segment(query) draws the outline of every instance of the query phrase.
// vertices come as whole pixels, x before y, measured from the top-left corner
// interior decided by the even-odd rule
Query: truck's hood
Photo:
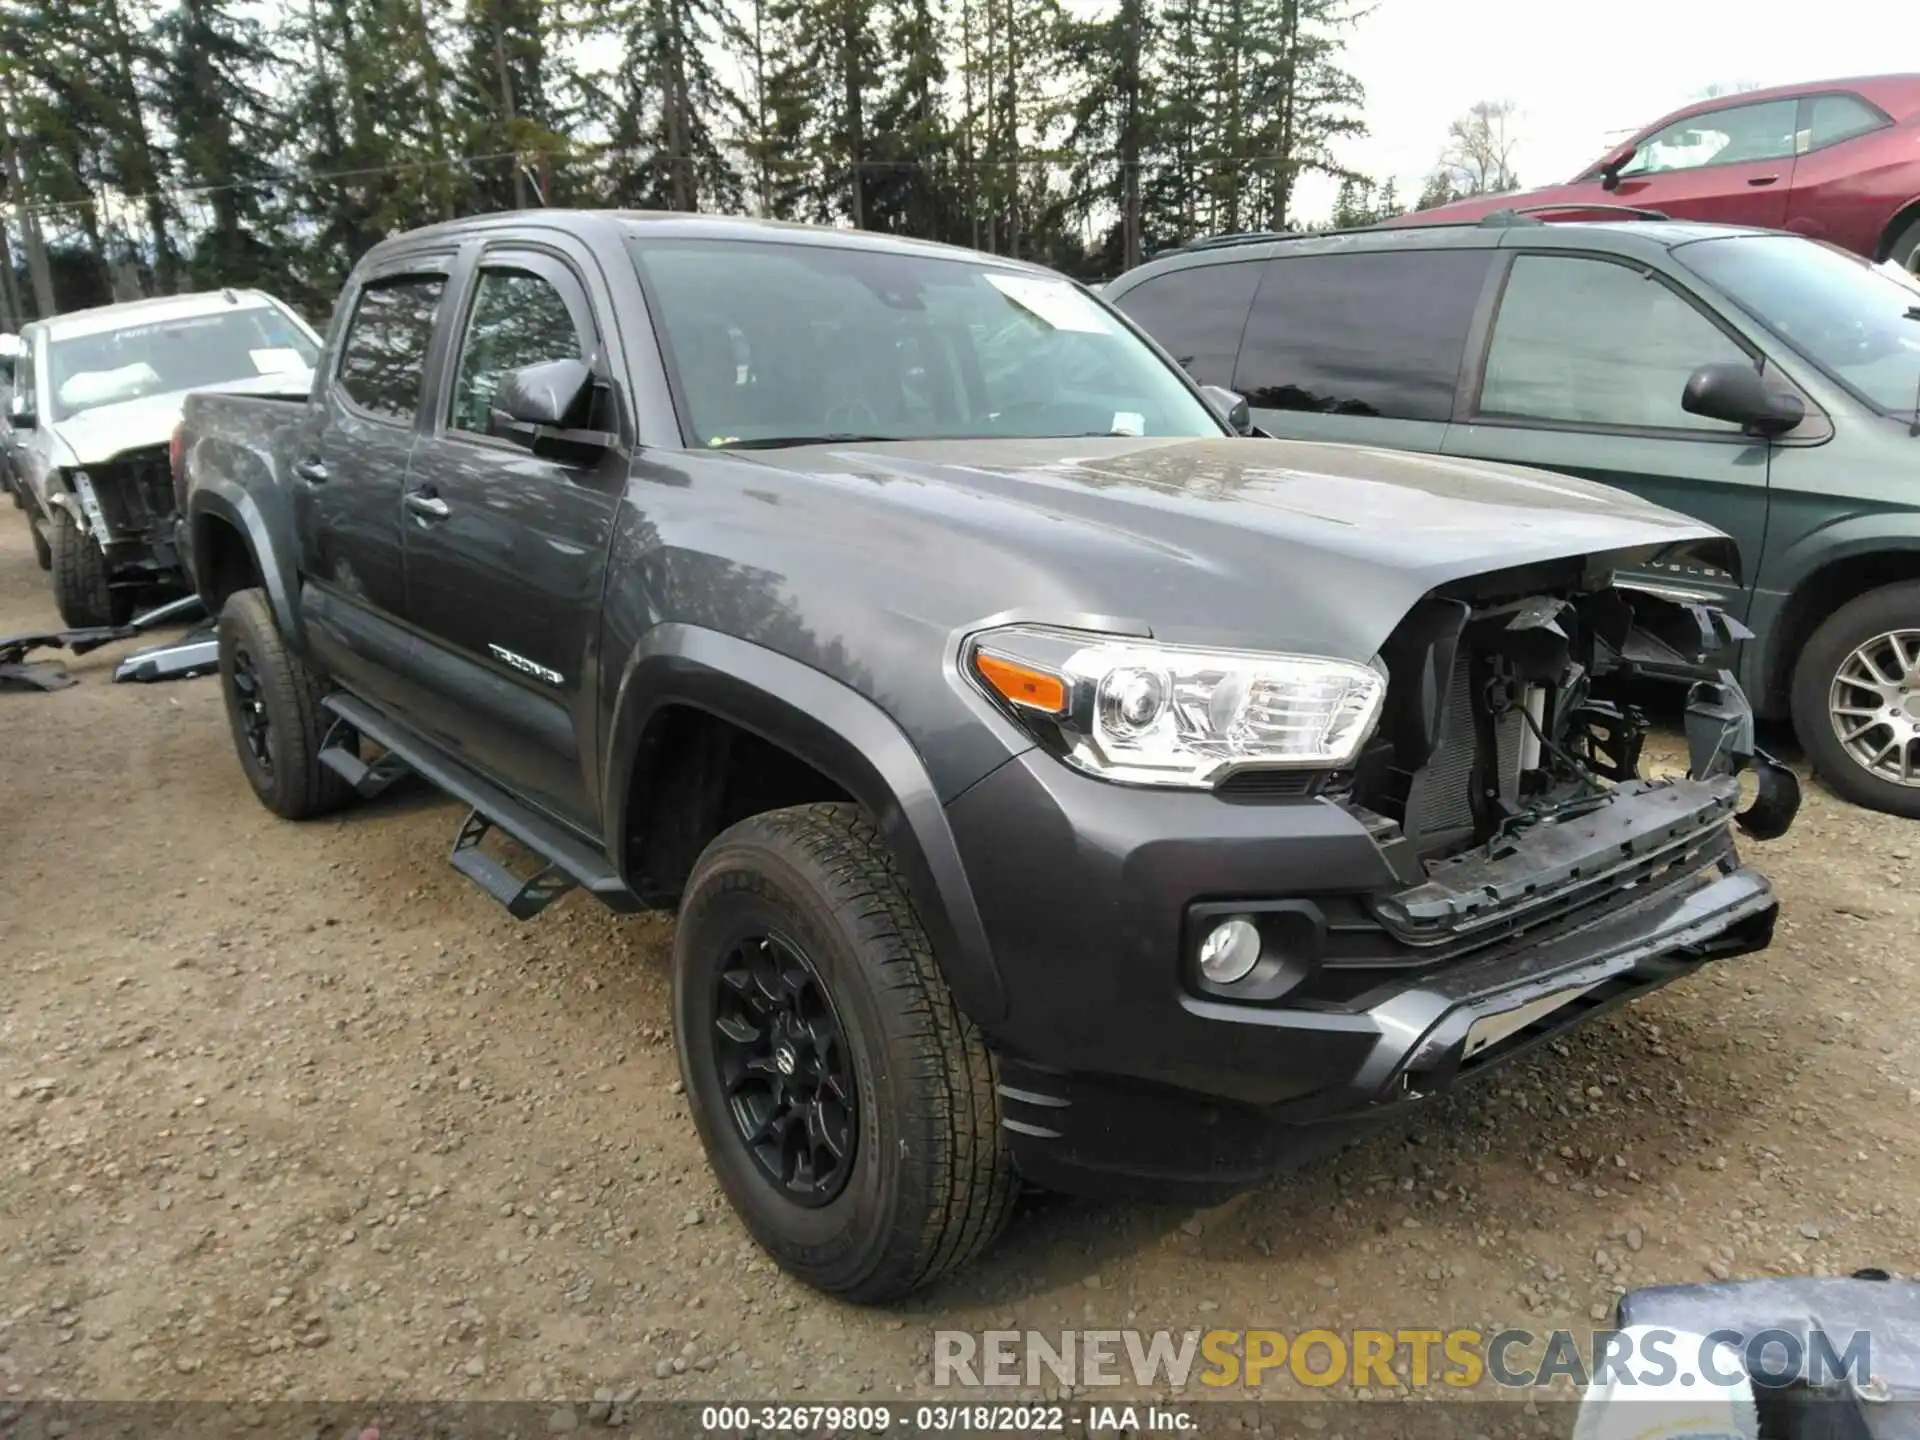
[[[1605,486],[1520,467],[1346,445],[1255,439],[1154,440],[1101,438],[1075,440],[937,441],[757,452],[741,457],[833,482],[877,482],[868,548],[913,556],[903,563],[930,595],[934,588],[999,598],[1002,606],[1138,618],[1166,638],[1252,638],[1365,657],[1422,595],[1448,582],[1543,561],[1586,555],[1611,568],[1639,565],[1665,549],[1702,542],[1722,556],[1731,547],[1714,528]],[[789,527],[811,523],[804,497],[783,496]],[[835,523],[829,507],[817,523]]]
[[[190,391],[176,391],[95,407],[74,415],[52,427],[54,464],[64,467],[102,464],[127,451],[167,443],[180,419],[185,398]],[[202,391],[245,394],[304,394],[311,386],[310,370],[247,377],[219,384],[195,387]]]

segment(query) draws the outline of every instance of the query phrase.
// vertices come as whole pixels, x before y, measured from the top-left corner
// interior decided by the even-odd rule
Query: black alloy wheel
[[[746,938],[732,949],[717,972],[712,1035],[716,1068],[726,1088],[728,1108],[742,1142],[765,1178],[796,1204],[814,1208],[831,1202],[843,1189],[851,1172],[858,1131],[857,1088],[839,1018],[819,973],[796,944],[776,934]]]
[[[235,645],[228,680],[231,691],[230,702],[247,751],[264,776],[271,778],[274,770],[274,743],[272,726],[259,673],[251,654],[244,645]]]

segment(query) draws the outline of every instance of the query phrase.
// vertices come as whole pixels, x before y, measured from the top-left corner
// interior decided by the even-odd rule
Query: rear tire
[[[50,571],[52,566],[52,550],[44,532],[38,523],[29,523],[36,560],[40,569],[44,572]]]
[[[1842,683],[1842,674],[1866,675],[1855,657],[1865,646],[1882,673],[1905,683],[1907,675],[1895,676],[1893,641],[1873,648],[1883,637],[1904,636],[1899,651],[1913,658],[1920,669],[1920,580],[1892,585],[1866,593],[1840,607],[1816,629],[1803,648],[1794,668],[1791,702],[1796,733],[1820,778],[1842,799],[1873,810],[1920,819],[1920,784],[1904,784],[1875,772],[1848,745],[1837,726],[1844,721],[1850,734],[1860,725],[1872,726],[1858,734],[1855,744],[1876,749],[1914,730],[1920,733],[1920,683],[1891,685],[1886,694],[1876,696],[1863,685]],[[1880,711],[1877,725],[1866,715],[1835,717],[1836,706],[1863,711]],[[1909,762],[1920,779],[1920,738],[1908,745]]]
[[[676,1040],[682,1075],[699,1133],[720,1183],[749,1231],[785,1270],[823,1291],[863,1304],[895,1298],[969,1262],[993,1242],[1009,1217],[1017,1186],[1000,1124],[993,1060],[977,1028],[960,1012],[940,974],[905,884],[871,821],[851,804],[816,804],[751,816],[715,838],[692,872],[679,913],[673,971]]]
[[[116,591],[110,585],[106,557],[100,545],[80,528],[70,511],[56,506],[52,515],[49,566],[56,605],[65,626],[70,629],[124,625],[132,616],[132,594],[127,591]]]
[[[264,591],[257,588],[235,592],[222,609],[217,627],[219,671],[223,696],[239,761],[258,798],[273,813],[289,820],[309,819],[340,807],[352,793],[344,779],[318,762],[318,757],[329,721],[319,702],[326,688],[283,643]]]

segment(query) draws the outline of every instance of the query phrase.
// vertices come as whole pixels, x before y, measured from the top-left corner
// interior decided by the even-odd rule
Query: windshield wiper
[[[897,435],[867,434],[845,432],[732,439],[714,442],[710,448],[732,450],[776,449],[822,444],[870,443],[907,441],[915,437]]]

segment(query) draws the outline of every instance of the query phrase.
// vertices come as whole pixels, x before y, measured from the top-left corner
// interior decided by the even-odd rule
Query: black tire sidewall
[[[1889,258],[1912,273],[1920,273],[1920,219],[1916,219],[1896,237],[1889,251]]]
[[[1920,629],[1920,582],[1909,582],[1870,592],[1845,604],[1815,630],[1796,660],[1790,704],[1796,733],[1818,776],[1840,797],[1862,807],[1910,818],[1920,818],[1920,787],[1904,787],[1871,774],[1848,754],[1833,728],[1829,711],[1829,692],[1840,665],[1856,647],[1876,635],[1900,628]]]
[[[123,624],[131,613],[131,599],[114,591],[109,582],[106,557],[98,542],[83,530],[65,506],[52,507],[49,569],[57,606],[64,623],[73,629]]]
[[[678,918],[674,954],[675,1029],[683,1080],[699,1133],[721,1186],[755,1238],[784,1264],[825,1289],[851,1288],[880,1264],[900,1204],[900,1119],[911,1102],[898,1083],[909,1071],[904,1057],[894,1055],[888,1026],[854,938],[838,923],[804,860],[775,845],[723,839],[700,865]],[[736,940],[771,930],[799,946],[813,965],[833,1002],[852,1059],[857,1093],[857,1124],[853,1172],[835,1200],[816,1208],[803,1207],[779,1192],[755,1165],[734,1125],[710,1049],[717,968]]]
[[[52,550],[46,535],[37,523],[30,523],[30,530],[37,564],[42,572],[50,572],[52,567]]]
[[[283,818],[301,819],[330,807],[316,760],[319,740],[297,698],[309,681],[279,635],[263,593],[255,589],[233,594],[222,609],[217,628],[219,673],[224,705],[237,758],[253,790],[267,808]],[[234,678],[235,651],[244,646],[266,707],[273,755],[272,772],[263,771],[247,745]]]

